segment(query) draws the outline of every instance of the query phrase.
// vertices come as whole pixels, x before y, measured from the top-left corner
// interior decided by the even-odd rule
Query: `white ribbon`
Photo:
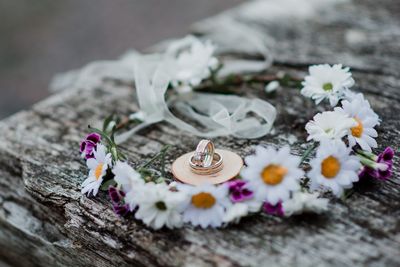
[[[219,71],[218,75],[223,77],[231,74],[246,73],[253,73],[262,71],[270,67],[273,61],[273,55],[269,48],[273,44],[273,40],[260,30],[254,25],[251,27],[237,20],[232,16],[221,15],[221,16],[211,18],[194,25],[194,30],[203,33],[216,44],[217,49],[216,53],[219,55],[228,55],[234,53],[253,55],[264,57],[259,59],[240,59],[229,57],[223,58],[223,68]]]
[[[76,87],[81,88],[94,88],[102,84],[103,79],[110,78],[126,81],[132,81],[133,75],[136,86],[137,98],[140,108],[140,113],[143,117],[143,122],[132,129],[116,137],[117,143],[122,143],[139,130],[157,122],[166,121],[178,128],[194,135],[209,138],[220,136],[232,135],[239,138],[260,138],[270,131],[276,116],[276,109],[267,102],[259,99],[249,99],[232,95],[224,95],[197,93],[188,93],[175,95],[166,103],[165,96],[169,84],[184,75],[177,75],[176,71],[181,71],[190,76],[194,76],[198,81],[194,79],[188,79],[190,85],[195,85],[210,74],[201,70],[209,71],[213,61],[210,55],[214,49],[209,43],[201,49],[194,44],[200,41],[191,35],[169,46],[166,53],[143,55],[133,51],[118,61],[101,61],[90,64],[81,70],[68,73],[54,79],[52,88],[59,89]],[[208,37],[218,44],[218,53],[222,55],[223,67],[217,74],[224,76],[233,73],[258,72],[268,68],[273,60],[268,49],[268,40],[258,31],[232,19],[224,19],[216,30],[208,32]],[[185,54],[185,61],[176,62],[177,53],[185,47],[192,47],[189,49],[198,49],[189,59]],[[237,59],[227,56],[231,53],[242,52],[264,56],[260,59]],[[186,116],[187,119],[198,123],[203,127],[196,127],[178,118],[170,111],[169,107]],[[184,67],[189,64],[190,72]],[[194,66],[187,62],[193,62]],[[209,59],[204,61],[203,57]]]
[[[116,137],[116,142],[121,143],[125,141],[136,132],[152,124],[165,120],[179,129],[201,137],[213,138],[218,136],[231,135],[241,138],[258,138],[265,135],[270,131],[276,116],[276,110],[272,105],[265,101],[258,99],[249,99],[232,95],[223,95],[199,93],[193,93],[174,96],[168,103],[165,100],[165,95],[170,79],[165,70],[165,66],[161,63],[156,65],[144,56],[136,61],[134,70],[137,96],[141,112],[145,121],[132,129]],[[183,114],[190,119],[195,120],[203,126],[201,130],[186,122],[176,117],[169,109],[168,104]],[[252,113],[257,114],[259,118],[247,116]]]
[[[195,120],[203,126],[204,130],[199,130],[187,127],[184,130],[188,131],[195,135],[212,138],[217,136],[232,135],[239,138],[258,138],[263,136],[270,131],[276,116],[276,110],[272,105],[265,101],[258,99],[249,99],[233,95],[222,95],[198,93],[193,93],[190,99],[184,100],[180,99],[173,106],[180,112],[190,118]],[[248,116],[252,113],[257,114],[259,118]]]

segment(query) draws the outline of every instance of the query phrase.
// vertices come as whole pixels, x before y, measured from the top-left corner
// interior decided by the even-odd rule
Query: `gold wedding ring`
[[[197,146],[196,150],[192,156],[190,157],[189,162],[190,168],[192,172],[201,175],[209,175],[214,174],[222,170],[223,166],[223,160],[221,155],[215,152],[215,148],[213,143],[209,140],[201,140]]]
[[[213,162],[215,150],[214,145],[210,140],[206,140],[204,139],[199,142],[199,143],[196,148],[195,152],[190,162],[196,166],[198,167],[202,167],[207,168],[211,166]]]

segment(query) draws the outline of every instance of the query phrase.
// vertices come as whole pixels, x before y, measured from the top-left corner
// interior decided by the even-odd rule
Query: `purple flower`
[[[376,175],[375,170],[369,167],[365,166],[361,169],[361,170],[358,175],[361,181],[363,179],[368,179],[372,177],[375,177]]]
[[[386,147],[384,151],[378,155],[378,162],[384,161],[389,162],[390,160],[391,164],[394,156],[394,150],[390,147]]]
[[[122,217],[126,216],[130,211],[129,209],[129,205],[127,204],[122,205],[118,205],[114,204],[113,207],[113,209],[115,213],[116,214]]]
[[[86,159],[93,158],[94,156],[93,152],[97,145],[97,143],[99,143],[101,139],[101,137],[99,134],[95,133],[91,133],[81,142],[80,147],[80,151],[82,154]]]
[[[284,210],[283,212],[282,202],[279,202],[275,205],[273,205],[268,202],[264,202],[263,208],[264,212],[271,215],[280,216],[280,217],[284,216]]]
[[[359,178],[362,179],[374,178],[380,180],[387,180],[391,177],[392,173],[392,168],[388,166],[389,167],[385,170],[377,170],[367,166],[364,166],[364,167],[359,174]]]
[[[125,194],[123,191],[119,190],[115,187],[110,186],[108,190],[109,195],[113,204],[118,204],[123,201]]]
[[[110,186],[108,190],[109,195],[111,199],[113,205],[113,209],[115,213],[116,214],[123,217],[124,216],[128,215],[129,212],[130,214],[130,209],[128,204],[125,204],[123,200],[124,200],[125,194],[123,191],[119,190],[115,187]]]
[[[360,179],[370,178],[374,178],[380,180],[387,180],[391,177],[392,173],[393,159],[394,155],[394,151],[391,147],[387,147],[384,151],[377,156],[374,157],[375,162],[373,162],[373,164],[369,166],[364,166],[364,167],[359,174]]]
[[[253,192],[247,188],[246,187],[246,182],[242,180],[236,180],[228,182],[228,186],[230,194],[230,198],[233,203],[241,202],[249,199],[253,198]]]

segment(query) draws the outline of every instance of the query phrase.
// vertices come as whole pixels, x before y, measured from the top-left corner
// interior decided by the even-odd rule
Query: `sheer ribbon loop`
[[[212,138],[219,136],[232,135],[239,138],[258,138],[263,136],[270,131],[276,116],[276,110],[272,105],[265,101],[258,99],[249,99],[233,95],[225,95],[201,93],[194,93],[179,95],[172,97],[168,103],[165,100],[165,94],[169,84],[170,79],[163,69],[163,65],[153,66],[145,66],[147,61],[138,59],[135,65],[135,76],[137,96],[144,121],[133,129],[116,137],[117,144],[125,141],[132,135],[138,131],[151,124],[165,120],[179,129],[190,133],[197,136]],[[177,117],[170,111],[169,107],[173,108],[191,120],[201,125],[203,129],[199,129]],[[252,114],[256,114],[260,118],[255,118]]]

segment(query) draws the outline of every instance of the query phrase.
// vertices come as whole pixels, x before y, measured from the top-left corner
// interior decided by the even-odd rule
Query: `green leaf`
[[[119,159],[118,154],[118,152],[116,146],[112,146],[110,150],[110,152],[114,161],[117,161]]]
[[[316,148],[318,147],[318,143],[316,142],[314,142],[311,146],[306,149],[308,150],[306,150],[301,158],[300,164],[302,164]]]
[[[166,180],[162,177],[158,177],[155,182],[156,183],[158,184],[166,182],[164,181]]]
[[[114,179],[109,179],[111,180],[108,180],[101,185],[100,190],[104,191],[108,191],[108,190],[110,186],[114,186],[114,188],[117,184]]]
[[[103,132],[107,132],[106,131],[108,127],[108,126],[113,119],[114,118],[114,114],[112,114],[107,117],[106,118],[103,123]]]
[[[118,150],[117,149],[117,154],[119,159],[124,160],[128,159],[127,158],[123,153]]]
[[[355,193],[354,189],[346,189],[343,193],[341,197],[341,200],[344,202],[348,199]]]

